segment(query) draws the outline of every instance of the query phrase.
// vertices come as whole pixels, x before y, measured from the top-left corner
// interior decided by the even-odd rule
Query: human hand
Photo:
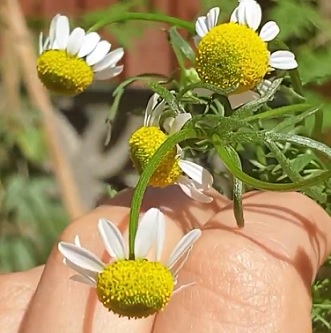
[[[62,256],[55,247],[45,266],[26,272],[4,275],[0,277],[0,332],[7,333],[68,333],[119,332],[150,333],[184,332],[201,333],[237,333],[264,332],[305,333],[311,332],[310,312],[311,308],[310,287],[318,269],[331,250],[331,219],[316,203],[301,194],[289,193],[252,192],[245,195],[244,206],[246,225],[240,231],[236,225],[230,201],[215,192],[213,204],[200,204],[189,199],[175,186],[163,190],[148,189],[144,201],[143,210],[153,207],[161,208],[167,217],[166,241],[163,255],[167,257],[179,239],[192,228],[203,228],[202,236],[194,246],[190,255],[179,275],[179,285],[192,282],[197,283],[173,296],[163,312],[154,317],[137,320],[127,320],[108,312],[98,301],[94,290],[68,279],[74,271],[62,264]],[[70,224],[61,237],[64,241],[73,242],[74,236],[78,234],[83,245],[105,260],[105,251],[97,232],[98,219],[104,217],[118,224],[121,230],[126,230],[132,191],[125,191],[110,201],[110,205],[100,207]]]

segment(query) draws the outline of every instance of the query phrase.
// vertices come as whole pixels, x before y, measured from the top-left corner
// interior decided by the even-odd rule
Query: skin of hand
[[[166,216],[166,238],[163,256],[167,258],[177,241],[190,229],[200,227],[203,231],[201,237],[194,246],[187,261],[179,274],[179,285],[192,282],[196,283],[173,296],[163,312],[145,319],[129,320],[110,313],[98,302],[95,290],[68,279],[74,272],[62,263],[62,256],[55,246],[45,266],[30,271],[0,276],[0,333],[95,333],[99,332],[144,333],[191,333],[308,333],[312,331],[310,314],[311,306],[310,288],[318,269],[331,250],[331,219],[323,209],[310,199],[298,193],[249,192],[244,199],[244,212],[246,224],[242,230],[237,228],[233,214],[231,201],[212,191],[214,201],[210,204],[200,204],[186,197],[176,186],[165,189],[148,189],[144,198],[143,210],[158,206]],[[97,232],[98,219],[103,217],[115,222],[126,235],[132,191],[127,190],[113,198],[107,206],[101,206],[70,224],[61,236],[62,241],[74,242],[74,235],[79,235],[83,246],[92,251],[105,261],[109,260]]]

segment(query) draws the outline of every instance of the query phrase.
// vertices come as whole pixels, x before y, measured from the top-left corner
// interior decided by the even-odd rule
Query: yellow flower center
[[[211,29],[201,40],[198,45],[196,60],[196,69],[202,81],[212,84],[224,90],[235,89],[234,93],[240,93],[255,88],[262,80],[268,71],[269,55],[266,43],[260,38],[256,32],[246,26],[235,23],[225,23],[217,26]]]
[[[158,127],[142,127],[135,132],[134,132],[129,141],[131,158],[135,167],[140,174],[143,171],[156,151],[167,138],[167,135],[161,131]],[[162,158],[156,170],[152,176],[149,184],[156,187],[165,187],[175,183],[181,174],[181,170],[178,163],[177,151],[175,147]]]
[[[56,93],[72,96],[82,92],[93,82],[93,72],[90,66],[86,62],[85,60],[68,54],[65,50],[47,50],[40,55],[37,60],[37,69],[38,75],[43,84],[50,90]]]
[[[107,309],[121,316],[125,316],[131,318],[140,318],[147,317],[163,309],[169,301],[174,287],[174,280],[170,270],[158,262],[151,262],[144,259],[138,260],[119,260],[105,267],[103,271],[98,274],[96,291],[99,299]]]

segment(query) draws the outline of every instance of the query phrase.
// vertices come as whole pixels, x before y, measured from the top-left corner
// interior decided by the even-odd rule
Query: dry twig
[[[25,84],[30,98],[40,112],[42,118],[45,137],[49,149],[49,153],[52,160],[55,174],[60,186],[63,203],[71,220],[85,213],[86,209],[81,203],[79,192],[75,183],[72,170],[64,150],[59,144],[57,124],[52,105],[47,92],[38,80],[35,69],[36,63],[35,54],[32,41],[23,15],[19,4],[17,0],[3,0],[1,4],[0,13],[6,29],[10,31],[11,36],[18,61],[21,67],[22,75]]]

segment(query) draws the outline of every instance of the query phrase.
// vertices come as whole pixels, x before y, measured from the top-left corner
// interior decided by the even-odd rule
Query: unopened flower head
[[[39,78],[46,87],[53,92],[71,96],[82,92],[95,80],[102,80],[109,79],[121,73],[124,66],[117,66],[117,62],[122,59],[124,52],[121,47],[110,52],[111,45],[108,41],[102,40],[97,32],[91,32],[87,33],[80,27],[75,28],[70,34],[69,21],[67,17],[59,14],[52,19],[50,27],[49,35],[44,42],[42,33],[40,36],[39,47],[40,54],[37,60],[37,70]]]
[[[199,229],[194,229],[185,235],[177,244],[165,264],[160,261],[164,243],[165,229],[164,214],[155,208],[151,208],[144,215],[139,223],[135,240],[134,252],[135,260],[128,259],[126,245],[118,228],[111,222],[100,218],[98,225],[98,230],[107,251],[112,258],[108,264],[104,263],[93,253],[81,247],[78,237],[76,237],[75,244],[60,242],[58,246],[59,250],[64,256],[64,263],[79,274],[71,276],[72,280],[84,283],[95,288],[99,301],[109,310],[121,316],[132,318],[140,318],[147,317],[163,309],[169,301],[172,295],[191,284],[184,285],[177,287],[177,280],[179,271],[185,262],[192,247],[202,233]],[[147,259],[147,255],[153,245],[155,245],[155,253],[154,260]]]
[[[166,106],[165,101],[159,95],[155,94],[149,100],[145,113],[144,126],[133,133],[129,141],[131,158],[136,169],[141,174],[156,151],[169,136],[178,131],[191,119],[191,114],[184,112],[172,117],[168,117],[164,122],[163,126],[166,131],[162,131],[160,127],[160,118]],[[186,195],[199,202],[208,203],[212,201],[212,198],[203,192],[207,190],[213,185],[213,178],[209,171],[194,162],[183,159],[181,147],[177,146],[170,150],[161,160],[150,180],[150,185],[156,187],[165,187],[174,184],[178,184]]]
[[[260,5],[254,0],[241,0],[239,4],[232,14],[231,19],[229,23],[218,24],[220,8],[212,8],[206,16],[199,17],[196,22],[196,33],[195,42],[197,46],[196,63],[196,68],[201,80],[214,85],[225,90],[232,90],[232,93],[239,93],[256,88],[263,84],[265,75],[273,69],[288,70],[296,68],[297,64],[293,52],[281,50],[270,53],[267,47],[267,43],[273,40],[278,34],[280,30],[277,24],[272,21],[267,22],[260,30],[259,33],[256,32],[261,23],[262,13]]]

